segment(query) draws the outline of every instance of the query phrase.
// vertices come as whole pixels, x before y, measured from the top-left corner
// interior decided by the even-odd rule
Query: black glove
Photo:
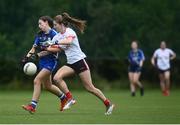
[[[29,58],[25,56],[25,57],[22,58],[21,62],[25,64],[26,63],[28,62]]]
[[[29,53],[32,55],[28,58],[30,58],[30,60],[34,62],[34,61],[38,60],[39,56],[38,57],[37,53]]]
[[[23,66],[28,62],[34,62],[39,58],[37,54],[35,53],[29,53],[32,55],[30,57],[24,56],[21,61],[21,62]]]
[[[20,66],[23,70],[24,65],[28,62],[30,62],[30,58],[25,56],[24,56],[21,61],[20,64]]]

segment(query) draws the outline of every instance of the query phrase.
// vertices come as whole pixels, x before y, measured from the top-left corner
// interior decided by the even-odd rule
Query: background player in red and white
[[[167,48],[166,47],[166,42],[164,41],[162,41],[160,45],[160,48],[155,51],[151,60],[152,65],[156,67],[157,68],[159,72],[160,84],[162,92],[164,96],[168,96],[170,93],[169,88],[170,90],[170,68],[171,68],[170,64],[170,60],[173,60],[176,56],[176,55],[171,49]]]
[[[93,94],[103,101],[106,107],[106,113],[104,114],[108,115],[112,113],[114,106],[104,95],[102,92],[93,85],[90,72],[88,65],[85,60],[86,56],[82,51],[79,44],[78,38],[74,30],[69,27],[69,25],[72,25],[76,27],[83,33],[85,25],[85,21],[73,18],[68,15],[70,14],[64,13],[61,15],[57,15],[54,19],[54,27],[59,33],[54,37],[52,41],[59,44],[58,48],[54,47],[54,46],[47,48],[48,51],[55,52],[59,51],[64,50],[67,58],[67,64],[59,69],[55,75],[54,77],[54,81],[60,86],[62,91],[65,93],[69,93],[69,91],[67,88],[67,86],[63,86],[65,82],[63,79],[68,76],[75,74],[75,73],[78,74],[83,84],[87,91]],[[71,107],[71,105],[75,103],[74,99],[69,99],[67,104],[65,105],[64,109],[67,109]]]

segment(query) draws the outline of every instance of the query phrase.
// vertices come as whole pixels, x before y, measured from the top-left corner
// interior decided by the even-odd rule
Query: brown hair
[[[47,21],[49,26],[52,28],[53,28],[53,19],[49,16],[42,16],[38,19],[41,20],[45,21],[43,22]]]
[[[137,44],[140,42],[136,40],[133,40],[131,43],[135,42]]]
[[[84,20],[77,19],[73,17],[69,16],[69,14],[65,12],[61,15],[58,15],[53,19],[59,24],[63,23],[65,26],[68,26],[69,24],[74,26],[78,28],[79,29],[81,33],[83,33],[86,25],[86,21]]]

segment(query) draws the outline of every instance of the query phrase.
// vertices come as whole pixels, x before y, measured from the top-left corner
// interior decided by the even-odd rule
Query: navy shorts
[[[170,68],[163,70],[158,68],[159,75],[160,74],[164,74],[165,72],[170,71]]]
[[[50,70],[48,71],[53,72],[57,65],[57,61],[40,61],[39,64],[39,68],[40,70],[44,68],[45,69]]]
[[[82,59],[72,64],[67,64],[65,65],[71,68],[78,74],[79,74],[87,70],[89,70],[89,68],[85,60],[86,59]]]
[[[129,66],[128,68],[128,72],[137,73],[141,72],[142,68],[140,67],[135,67]]]

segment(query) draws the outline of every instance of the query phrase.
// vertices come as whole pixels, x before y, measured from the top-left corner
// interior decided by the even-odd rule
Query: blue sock
[[[38,102],[33,100],[31,102],[32,107],[35,108],[36,108]]]
[[[63,93],[62,93],[57,97],[61,98],[59,99],[62,100],[66,98],[65,94]]]

